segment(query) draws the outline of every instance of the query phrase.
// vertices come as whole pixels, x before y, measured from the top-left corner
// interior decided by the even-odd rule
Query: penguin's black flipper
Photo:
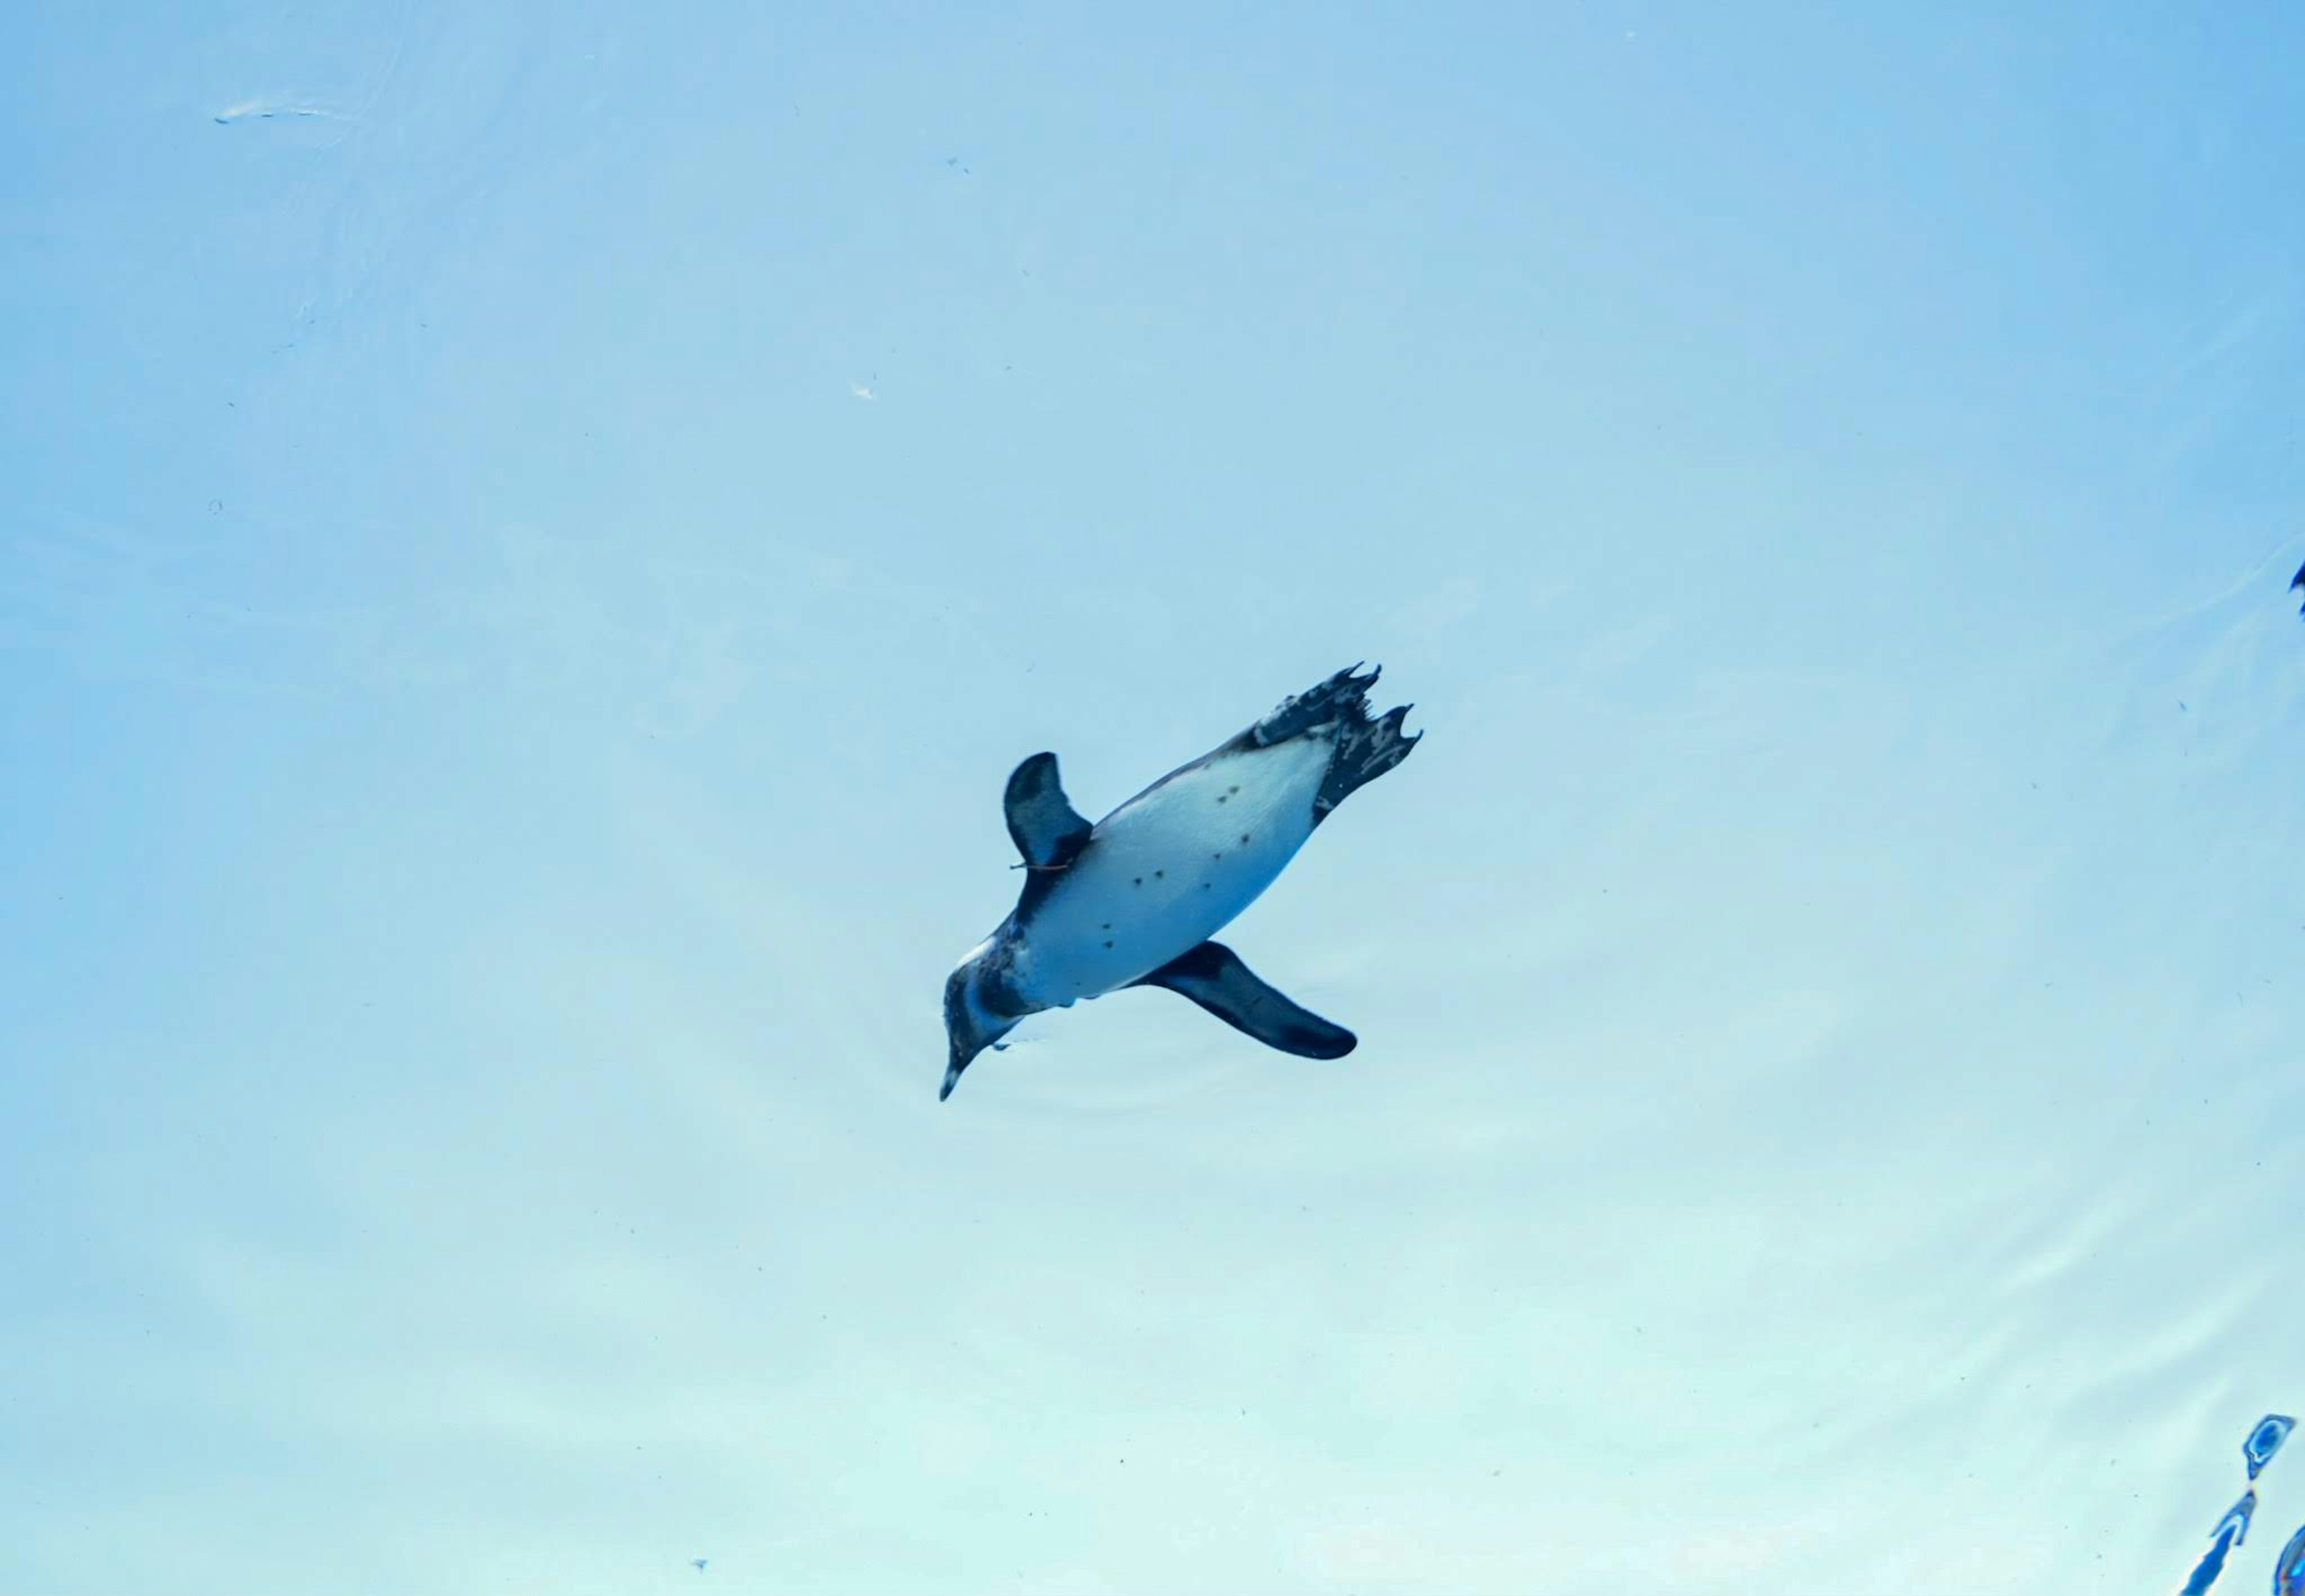
[[[1181,994],[1232,1027],[1276,1049],[1299,1057],[1325,1059],[1344,1057],[1357,1046],[1355,1034],[1309,1012],[1255,976],[1230,949],[1213,940],[1204,942],[1131,985],[1161,987]]]
[[[1060,785],[1057,758],[1052,752],[1041,752],[1028,758],[1015,769],[1007,785],[1004,802],[1008,828],[1025,864],[1039,870],[1059,870],[1069,865],[1088,841],[1093,827],[1072,808]]]

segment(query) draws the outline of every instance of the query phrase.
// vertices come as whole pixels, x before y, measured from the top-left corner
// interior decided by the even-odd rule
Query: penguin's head
[[[984,957],[990,943],[978,948],[952,972],[945,989],[944,1007],[948,1042],[948,1061],[939,1095],[940,1101],[948,1099],[962,1074],[979,1053],[994,1044],[1017,1023],[1017,1018],[997,1013],[986,1004]]]

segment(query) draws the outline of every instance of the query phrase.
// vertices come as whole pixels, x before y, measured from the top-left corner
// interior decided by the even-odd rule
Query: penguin
[[[1265,1045],[1300,1057],[1340,1058],[1357,1045],[1354,1033],[1309,1012],[1263,981],[1212,936],[1256,900],[1347,795],[1402,762],[1423,734],[1403,735],[1408,704],[1372,719],[1366,696],[1382,667],[1360,675],[1356,665],[1283,701],[1238,734],[1155,782],[1092,826],[1064,794],[1054,753],[1033,753],[1011,773],[1003,796],[1008,827],[1027,876],[1014,911],[951,972],[943,998],[949,1052],[939,1098],[946,1100],[972,1061],[1028,1015],[1136,986],[1165,987]]]

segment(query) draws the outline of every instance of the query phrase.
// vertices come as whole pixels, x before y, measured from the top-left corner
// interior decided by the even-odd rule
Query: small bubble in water
[[[2250,1480],[2255,1481],[2262,1469],[2278,1451],[2295,1426],[2295,1420],[2286,1415],[2269,1414],[2259,1421],[2244,1443],[2244,1453]]]

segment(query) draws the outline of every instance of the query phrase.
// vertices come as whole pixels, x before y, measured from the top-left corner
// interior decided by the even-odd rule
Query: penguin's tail
[[[1340,720],[1367,720],[1367,691],[1381,675],[1382,666],[1358,675],[1359,665],[1340,671],[1300,694],[1290,695],[1251,728],[1249,737],[1257,746],[1270,746]]]
[[[1403,762],[1424,734],[1405,736],[1401,727],[1412,705],[1399,706],[1376,719],[1370,718],[1363,700],[1342,723],[1328,770],[1314,803],[1314,823],[1315,827],[1349,794]]]
[[[1264,747],[1334,726],[1334,746],[1330,766],[1314,804],[1314,826],[1354,791],[1399,764],[1422,735],[1404,736],[1401,725],[1411,706],[1401,706],[1374,720],[1369,714],[1367,692],[1381,675],[1381,666],[1361,673],[1359,664],[1340,671],[1304,692],[1288,698],[1243,735],[1243,744]]]

